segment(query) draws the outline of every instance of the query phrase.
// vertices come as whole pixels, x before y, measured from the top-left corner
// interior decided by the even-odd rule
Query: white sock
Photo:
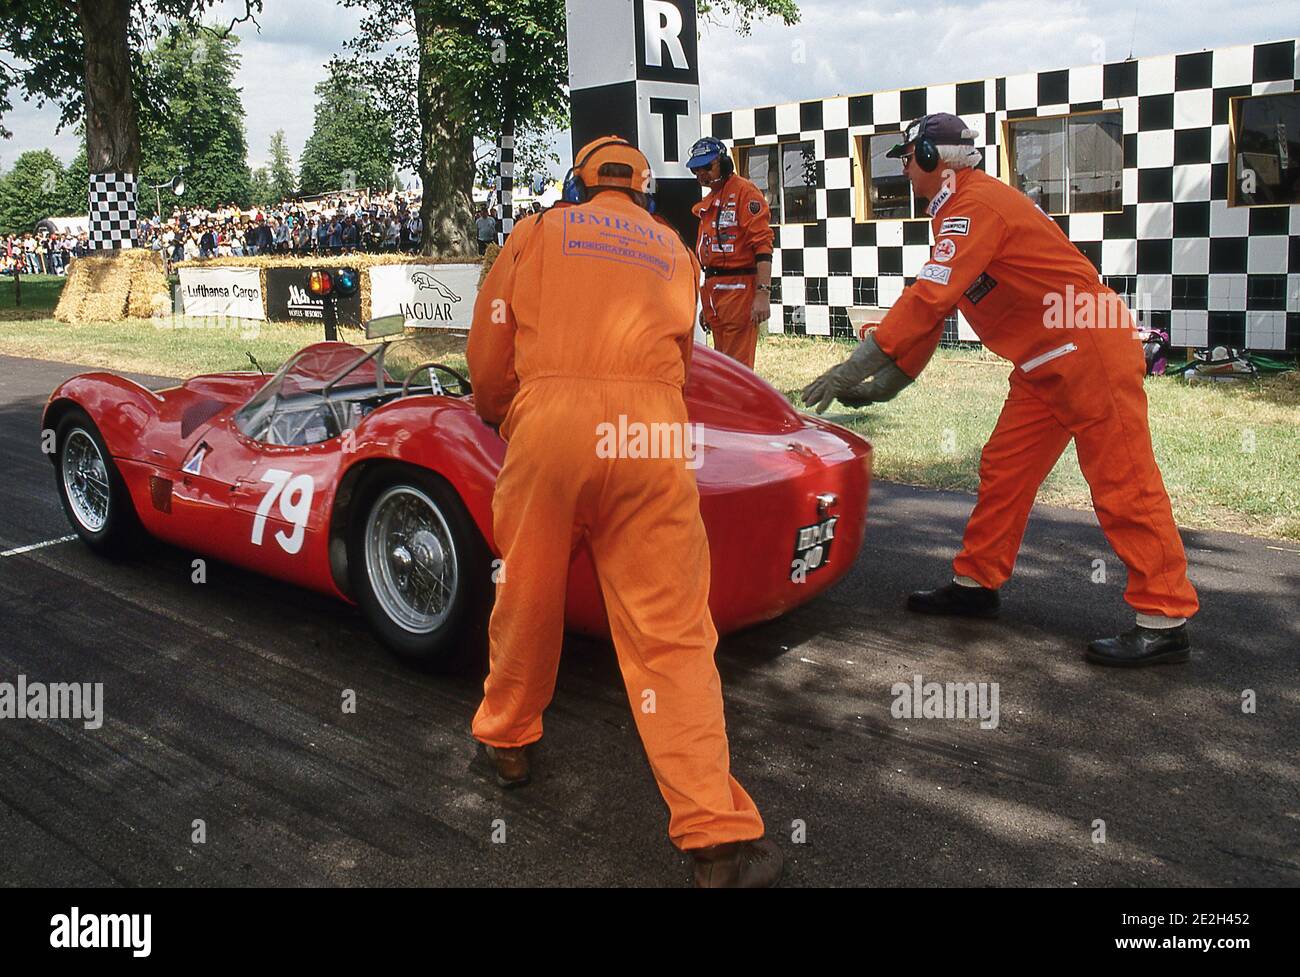
[[[968,577],[958,575],[953,577],[953,582],[959,586],[971,588],[983,588],[983,585]]]
[[[1136,622],[1138,626],[1150,629],[1173,629],[1186,623],[1186,617],[1167,617],[1159,615],[1149,615],[1137,612]]]

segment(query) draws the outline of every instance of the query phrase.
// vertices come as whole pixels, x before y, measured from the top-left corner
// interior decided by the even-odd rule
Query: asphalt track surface
[[[1194,623],[1195,657],[1186,665],[1132,671],[1100,669],[1081,660],[1086,641],[1130,626],[1121,568],[1089,513],[1039,507],[997,623],[916,618],[901,608],[907,591],[943,582],[973,497],[880,483],[874,487],[865,546],[853,570],[829,593],[784,619],[725,639],[719,648],[735,774],[753,795],[787,857],[785,885],[884,886],[1300,885],[1299,544],[1192,530],[1184,534],[1204,610]],[[689,866],[666,839],[666,812],[641,749],[610,647],[570,638],[529,788],[500,792],[468,731],[481,679],[421,674],[388,655],[350,607],[210,560],[206,585],[191,584],[191,554],[157,545],[122,565],[105,562],[74,541],[0,558],[0,680],[104,682],[105,725],[95,732],[74,721],[0,720],[0,883],[7,885],[549,885],[685,885]],[[0,552],[70,534],[39,439],[39,412],[48,393],[78,367],[0,356]],[[926,681],[998,682],[1000,724],[987,731],[975,720],[893,719],[891,687],[920,673]],[[1092,584],[1093,560],[1107,560],[1108,583]],[[341,713],[342,690],[356,690],[356,715]],[[206,822],[206,843],[191,843],[194,819]],[[1243,690],[1255,691],[1256,712],[1242,712]]]

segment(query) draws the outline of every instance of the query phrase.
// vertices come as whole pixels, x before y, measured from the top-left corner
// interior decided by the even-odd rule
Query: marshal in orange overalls
[[[752,369],[755,363],[758,327],[751,319],[756,293],[756,267],[759,261],[771,261],[775,233],[770,222],[770,209],[764,195],[754,183],[733,172],[724,183],[691,208],[699,219],[696,253],[706,273],[701,295],[704,318],[714,337],[714,347],[720,352]]]
[[[985,587],[998,588],[1010,577],[1038,488],[1073,438],[1100,525],[1129,572],[1125,599],[1140,614],[1169,618],[1191,617],[1200,606],[1188,578],[1185,553],[1152,448],[1144,389],[1145,361],[1132,318],[1116,294],[1100,283],[1096,270],[1050,218],[1021,193],[980,170],[958,170],[931,204],[935,244],[930,261],[891,309],[876,332],[876,343],[908,376],[917,377],[937,347],[947,312],[958,307],[987,348],[1013,362],[1009,396],[981,458],[979,495],[953,570]]]
[[[760,838],[765,829],[754,803],[730,773],[720,680],[713,660],[717,636],[707,604],[710,584],[709,554],[693,469],[681,458],[606,457],[599,447],[609,424],[688,424],[682,391],[692,352],[699,268],[673,229],[619,191],[605,191],[586,203],[555,208],[517,225],[479,293],[467,352],[477,410],[487,422],[497,424],[509,445],[493,498],[494,533],[504,562],[490,625],[491,662],[483,700],[473,721],[473,736],[488,745],[517,749],[542,737],[542,714],[552,698],[563,638],[566,583],[574,549],[584,541],[592,553],[623,678],[646,753],[670,813],[669,835],[678,847],[687,850]]]

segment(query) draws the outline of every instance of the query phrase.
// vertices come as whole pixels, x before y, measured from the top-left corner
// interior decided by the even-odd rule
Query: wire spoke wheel
[[[405,630],[417,634],[430,634],[443,626],[451,613],[459,581],[460,568],[451,530],[442,512],[427,494],[415,486],[398,484],[387,488],[377,497],[368,515],[364,532],[364,549],[366,570],[375,596],[386,615]]]
[[[64,487],[70,508],[76,520],[88,533],[99,533],[108,523],[110,504],[109,474],[105,460],[94,440],[83,428],[72,428],[64,439],[61,468]]]

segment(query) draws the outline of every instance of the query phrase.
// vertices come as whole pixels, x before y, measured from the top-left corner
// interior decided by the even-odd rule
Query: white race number
[[[292,532],[276,531],[274,539],[289,555],[297,554],[302,546],[314,491],[314,484],[311,476],[305,474],[294,476],[290,472],[269,468],[262,477],[262,481],[272,486],[259,505],[253,524],[251,542],[255,545],[262,546],[266,520],[278,497],[280,514],[292,527]]]

